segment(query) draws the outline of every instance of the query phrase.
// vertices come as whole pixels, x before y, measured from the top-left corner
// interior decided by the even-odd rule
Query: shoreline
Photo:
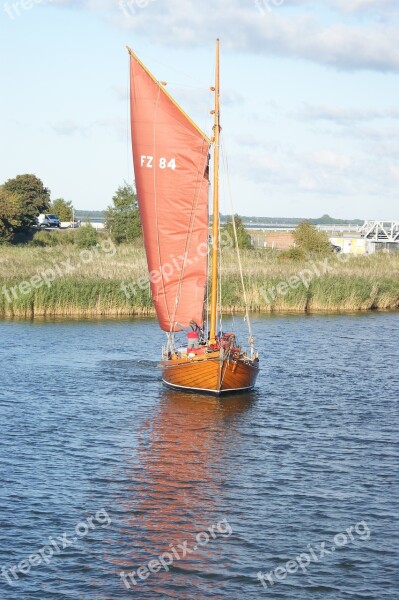
[[[30,246],[0,247],[0,318],[85,317],[96,318],[119,317],[155,317],[155,312],[150,294],[144,248],[136,245],[104,245],[102,251],[80,250],[66,246],[38,248]],[[247,250],[241,252],[249,313],[257,314],[340,314],[361,312],[394,311],[399,310],[399,254],[378,254],[366,256],[315,256],[302,260],[287,259],[277,251]],[[225,315],[245,313],[245,309],[235,251],[227,250],[222,253],[223,266],[222,285],[222,311]]]
[[[80,315],[76,314],[70,315],[16,315],[0,315],[0,323],[14,322],[59,323],[95,322],[99,323],[116,322],[126,322],[147,321],[159,324],[154,311],[154,314],[144,315],[111,314],[105,315],[88,314]],[[251,312],[250,317],[252,321],[257,318],[275,318],[284,317],[288,318],[303,317],[357,317],[365,317],[375,315],[398,315],[399,309],[370,309],[372,310],[350,311],[319,311],[303,313],[296,311],[260,312]],[[244,312],[236,313],[223,313],[223,319],[244,317]]]
[[[41,310],[43,311],[25,310],[0,310],[0,319],[5,320],[22,319],[20,320],[49,319],[64,319],[68,318],[77,319],[81,318],[97,320],[118,319],[156,319],[156,314],[155,309],[145,310],[139,307],[135,307],[130,310],[111,309],[107,311],[97,311],[88,309],[72,310],[61,310],[56,312]],[[261,308],[257,309],[252,309],[248,312],[252,317],[256,316],[287,315],[336,315],[389,313],[399,313],[399,306],[389,307],[386,306],[382,307],[375,306],[366,308],[319,308],[302,310],[297,308],[281,307],[269,309]],[[223,317],[236,316],[245,316],[245,309],[238,308],[229,308],[225,307],[222,311]]]

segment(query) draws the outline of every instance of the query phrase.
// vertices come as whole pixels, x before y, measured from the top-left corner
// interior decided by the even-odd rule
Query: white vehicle
[[[37,220],[38,224],[38,226],[43,228],[50,227],[60,227],[61,223],[59,219],[56,215],[50,214],[40,214]]]

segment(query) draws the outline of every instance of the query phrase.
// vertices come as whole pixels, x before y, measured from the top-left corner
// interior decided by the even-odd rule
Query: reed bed
[[[72,245],[37,247],[28,246],[0,247],[0,317],[66,316],[120,316],[153,315],[154,311],[148,287],[135,285],[132,293],[130,286],[147,277],[147,267],[143,248],[138,245],[106,246],[105,242],[97,251],[77,249]],[[339,311],[394,310],[399,308],[399,254],[379,254],[368,256],[348,256],[310,257],[305,260],[288,259],[276,251],[260,250],[242,251],[242,262],[249,309],[254,312],[294,312]],[[223,271],[222,280],[222,306],[225,313],[243,312],[245,308],[235,251],[224,250],[222,256]]]
[[[278,251],[249,250],[241,252],[245,286],[247,291],[247,300],[251,312],[316,312],[320,311],[347,312],[378,309],[383,310],[394,310],[399,308],[399,254],[391,254],[379,253],[367,256],[332,255],[319,257],[313,256],[303,260],[284,259],[284,255]],[[242,310],[242,297],[238,280],[237,259],[234,252],[230,251],[223,254],[223,277],[222,281],[223,297],[223,307],[225,311]]]

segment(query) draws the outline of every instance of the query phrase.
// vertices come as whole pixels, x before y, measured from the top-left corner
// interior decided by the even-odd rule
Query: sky
[[[168,82],[167,89],[206,133],[210,134],[214,68],[215,38],[221,39],[221,86],[223,153],[226,158],[235,211],[242,215],[309,218],[327,214],[339,218],[399,220],[399,0],[71,0],[0,0],[0,75],[2,84],[0,98],[0,183],[21,173],[35,173],[51,191],[52,199],[60,197],[70,200],[77,209],[101,210],[111,204],[114,192],[125,181],[133,183],[128,107],[128,54],[124,46],[129,45],[159,80]],[[231,212],[226,193],[220,211]]]

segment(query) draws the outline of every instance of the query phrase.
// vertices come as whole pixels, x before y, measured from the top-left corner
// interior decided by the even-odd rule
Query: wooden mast
[[[217,318],[218,282],[218,258],[219,230],[219,145],[220,123],[220,85],[219,62],[220,53],[219,48],[219,38],[216,41],[216,60],[215,83],[215,98],[214,121],[214,170],[213,193],[213,216],[212,239],[212,270],[211,293],[210,322],[210,343],[214,345],[216,336]]]

